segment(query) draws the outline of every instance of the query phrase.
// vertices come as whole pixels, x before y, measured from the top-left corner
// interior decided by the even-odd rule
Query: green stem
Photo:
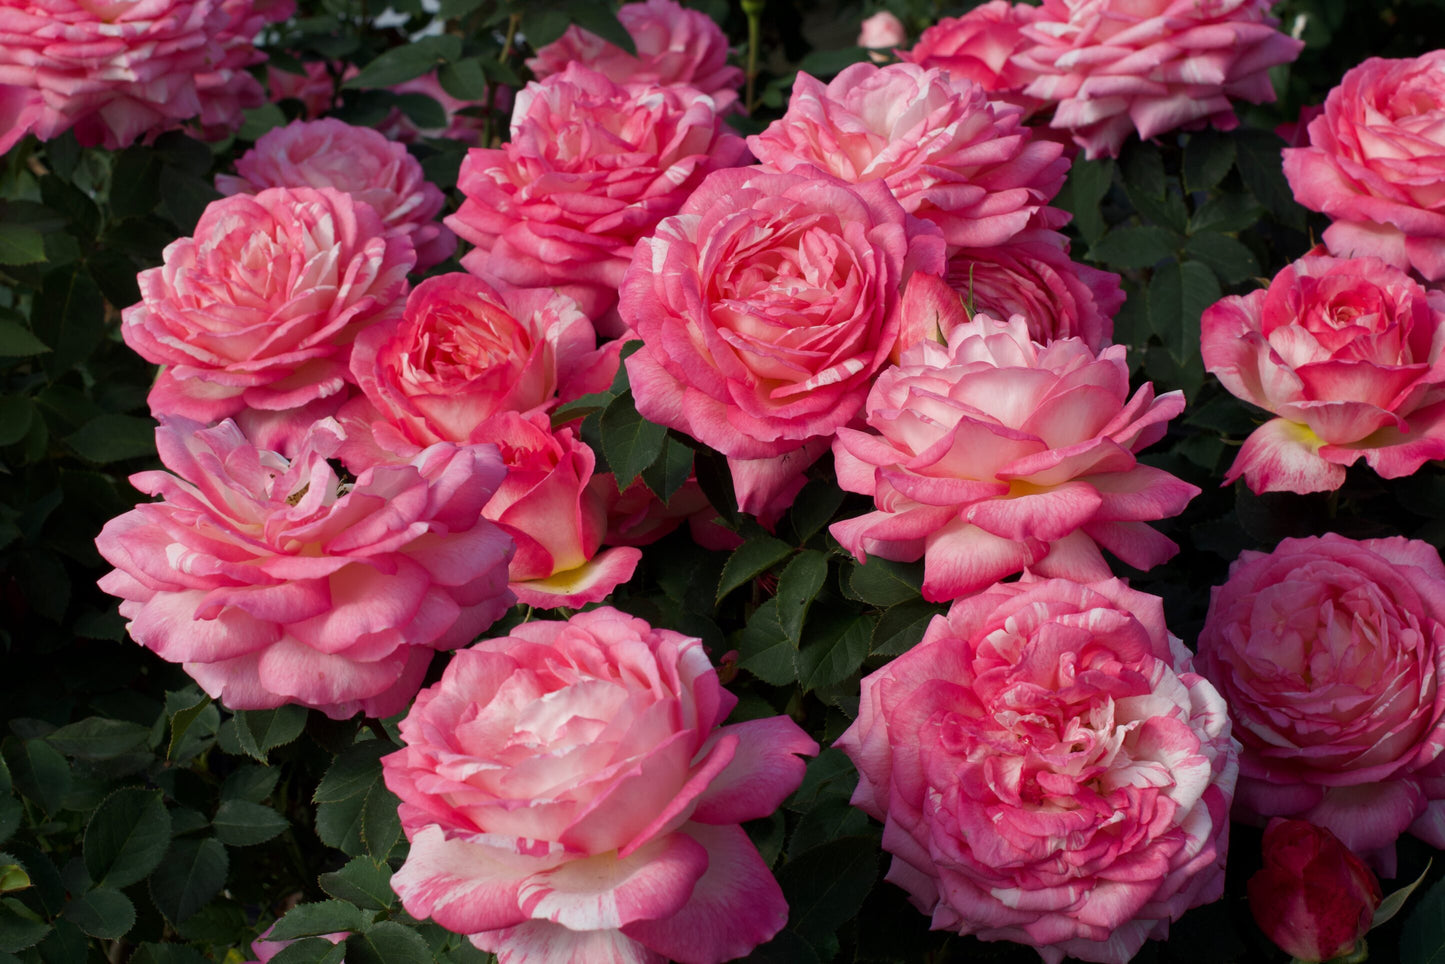
[[[758,52],[760,44],[761,15],[765,7],[765,0],[742,0],[742,8],[748,20],[748,52],[747,56],[745,106],[750,115],[756,108],[755,83],[758,72]]]

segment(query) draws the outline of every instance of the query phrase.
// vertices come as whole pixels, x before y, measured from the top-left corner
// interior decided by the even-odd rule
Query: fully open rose
[[[1163,435],[1166,423],[1184,407],[1180,392],[1156,397],[1148,382],[1131,397],[1124,347],[1115,345],[1095,355],[1082,341],[1069,337],[1041,346],[1032,341],[1023,317],[1004,322],[980,315],[948,332],[946,346],[926,339],[905,350],[899,365],[882,372],[868,397],[865,419],[870,431],[842,427],[833,446],[838,483],[843,489],[873,496],[877,511],[832,524],[832,535],[860,560],[870,555],[901,561],[925,560],[924,598],[935,601],[953,600],[1022,569],[1083,580],[1109,577],[1101,546],[1137,568],[1148,568],[1173,557],[1178,547],[1145,523],[1178,514],[1199,490],[1164,471],[1138,463],[1134,454]]]
[[[1408,830],[1437,847],[1445,846],[1445,768],[1439,759],[1445,744],[1445,565],[1430,544],[1398,537],[1357,541],[1331,533],[1319,538],[1285,539],[1272,553],[1244,552],[1231,568],[1227,582],[1213,590],[1208,615],[1198,643],[1199,667],[1228,700],[1237,738],[1243,743],[1236,814],[1260,822],[1272,816],[1293,816],[1330,829],[1355,852],[1368,857],[1387,875],[1394,875],[1396,837]]]
[[[804,777],[803,756],[819,749],[788,717],[776,716],[721,726],[737,700],[723,689],[700,641],[605,607],[561,621],[533,621],[456,654],[439,683],[422,692],[400,728],[406,748],[382,759],[387,786],[401,798],[400,817],[412,849],[392,883],[408,912],[466,935],[505,964],[558,960],[592,964],[715,964],[741,956],[772,937],[788,919],[783,894],[740,823],[769,816]]]
[[[932,917],[932,928],[1033,945],[1048,964],[1059,964],[1066,954],[1082,960],[1126,964],[1148,938],[1162,938],[1184,911],[1221,896],[1236,760],[1225,703],[1208,681],[1191,671],[1189,652],[1165,628],[1162,601],[1112,580],[1090,584],[1026,578],[960,600],[930,624],[920,644],[863,680],[859,716],[838,742],[861,773],[853,803],[884,822],[883,847],[894,855],[887,879],[907,890],[914,905]]]
[[[360,711],[377,718],[399,712],[416,693],[435,650],[466,645],[512,604],[505,571],[513,550],[509,537],[481,516],[482,507],[505,473],[494,449],[438,444],[407,462],[378,466],[344,482],[328,462],[341,445],[340,427],[330,419],[315,424],[299,455],[289,461],[249,444],[230,421],[211,429],[179,417],[164,422],[155,436],[162,461],[172,472],[150,471],[131,476],[134,487],[163,500],[141,505],[106,524],[95,545],[115,569],[100,581],[101,588],[121,598],[131,637],[169,662],[179,662],[204,689],[232,709],[261,709],[299,702],[340,720]]]

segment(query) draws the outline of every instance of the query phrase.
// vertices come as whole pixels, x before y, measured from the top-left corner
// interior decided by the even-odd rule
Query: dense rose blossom
[[[848,66],[827,86],[803,72],[797,75],[787,112],[761,134],[748,137],[748,145],[762,163],[784,172],[811,165],[853,183],[882,179],[906,211],[938,224],[950,246],[986,247],[1005,243],[1031,224],[1057,228],[1069,220],[1068,213],[1046,206],[1062,186],[1070,165],[1057,142],[1033,140],[1017,109],[989,101],[986,90],[966,79],[907,63],[884,66],[861,63]]]
[[[868,397],[865,416],[869,431],[840,427],[833,449],[838,482],[843,489],[873,496],[877,511],[832,524],[832,535],[860,561],[871,555],[901,561],[925,560],[924,597],[932,601],[954,600],[1020,570],[1087,581],[1110,576],[1100,546],[1136,568],[1147,569],[1175,555],[1178,546],[1145,523],[1177,515],[1199,490],[1164,471],[1138,463],[1133,454],[1160,438],[1185,403],[1179,391],[1157,397],[1148,382],[1129,398],[1129,370],[1123,346],[1111,346],[1096,354],[1075,337],[1036,345],[1021,316],[1004,323],[980,314],[949,332],[946,345],[926,339],[904,350],[899,364],[882,372]]]
[[[216,175],[216,187],[222,194],[255,193],[270,187],[336,188],[371,206],[381,218],[386,228],[408,236],[416,252],[416,270],[423,271],[451,256],[456,246],[456,236],[434,220],[447,201],[441,190],[426,180],[419,162],[401,145],[372,130],[328,118],[314,121],[296,121],[266,133],[236,161],[236,175]]]
[[[164,419],[156,437],[161,460],[171,471],[140,472],[129,480],[139,491],[162,497],[111,520],[96,539],[97,549],[116,569],[100,580],[101,589],[118,596],[132,638],[168,661],[180,663],[205,691],[234,710],[271,708],[296,702],[340,719],[359,711],[378,718],[401,711],[419,687],[435,650],[466,645],[513,603],[505,578],[512,547],[505,533],[482,518],[482,507],[505,473],[494,449],[438,444],[408,461],[376,466],[345,482],[327,462],[340,449],[341,431],[334,420],[318,422],[295,460],[253,447],[229,420],[211,429],[184,418]]]
[[[894,13],[884,10],[873,14],[861,22],[857,45],[874,51],[873,58],[877,60],[886,60],[886,54],[880,53],[905,44],[907,37],[907,29]]]
[[[1038,8],[1025,3],[1011,3],[1006,0],[990,0],[957,17],[945,18],[925,29],[912,49],[898,52],[901,59],[923,67],[944,69],[955,77],[966,78],[980,85],[998,99],[1031,110],[1041,106],[1040,102],[1022,96],[1022,90],[1035,75],[1020,64],[1014,54],[1028,45],[1020,29],[1037,17]]]
[[[1178,128],[1195,128],[1208,124],[1225,131],[1238,126],[1230,98],[1262,103],[1276,99],[1268,74],[1269,68],[1295,60],[1304,44],[1280,32],[1268,12],[1273,0],[1044,0],[1036,15],[1021,31],[1029,43],[1015,55],[1019,66],[1035,75],[1023,90],[1026,95],[1056,104],[1050,127],[1069,131],[1088,157],[1115,156],[1132,129],[1144,140]]]
[[[415,254],[406,236],[385,231],[375,210],[332,188],[271,188],[254,195],[240,195],[212,202],[201,216],[193,235],[166,246],[163,264],[138,275],[141,301],[123,311],[121,332],[127,344],[147,360],[164,366],[149,394],[150,410],[209,422],[232,416],[248,407],[272,411],[292,409],[341,392],[350,380],[348,362],[353,340],[364,327],[400,311]]]
[[[1304,821],[1275,818],[1268,823],[1262,840],[1263,867],[1250,878],[1247,886],[1250,908],[1255,921],[1277,946],[1301,962],[1321,962],[1351,953],[1368,930],[1383,896],[1376,876],[1329,831]]]
[[[1285,539],[1272,553],[1244,552],[1232,566],[1226,584],[1215,588],[1198,645],[1198,669],[1216,685],[1229,703],[1235,735],[1243,745],[1235,816],[1262,822],[1272,816],[1295,816],[1330,830],[1355,852],[1372,860],[1387,876],[1394,874],[1394,842],[1407,830],[1437,847],[1445,846],[1445,770],[1439,757],[1445,744],[1445,569],[1436,550],[1426,543],[1399,537],[1358,541],[1331,533],[1319,538]]]
[[[720,726],[737,701],[722,687],[700,641],[605,607],[561,621],[533,621],[455,654],[439,683],[423,691],[400,727],[405,748],[382,759],[386,785],[401,798],[399,816],[412,847],[391,882],[409,913],[465,935],[505,964],[529,961],[660,964],[666,959],[707,964],[738,958],[772,937],[788,919],[783,894],[739,823],[769,816],[804,777],[801,756],[817,753],[818,745],[784,715]]]
[[[539,80],[563,71],[574,62],[601,73],[618,84],[692,87],[710,96],[720,113],[739,108],[737,92],[745,76],[740,68],[728,64],[729,42],[719,25],[704,13],[684,8],[674,0],[648,0],[638,3],[623,3],[617,10],[617,18],[635,42],[635,56],[577,25],[571,25],[559,39],[540,48],[526,64]]]
[[[1242,475],[1253,491],[1311,492],[1337,489],[1345,481],[1345,467],[1362,457],[1380,475],[1392,479],[1413,473],[1425,462],[1445,455],[1445,293],[1425,290],[1403,272],[1374,258],[1344,259],[1311,254],[1284,268],[1264,290],[1224,298],[1204,312],[1201,319],[1203,361],[1231,393],[1278,416],[1251,433],[1226,477],[1228,482]]]
[[[1377,256],[1400,268],[1413,269],[1430,282],[1445,280],[1445,50],[1437,50],[1412,59],[1370,58],[1348,72],[1326,98],[1323,114],[1308,122],[1308,145],[1284,150],[1284,171],[1298,203],[1329,216],[1333,222],[1322,237],[1332,253],[1344,256]]]
[[[457,213],[445,219],[455,232],[478,247],[463,258],[463,265],[475,274],[523,287],[559,287],[577,299],[591,318],[598,319],[611,310],[637,241],[651,233],[663,218],[675,214],[707,172],[744,163],[749,158],[745,143],[721,123],[711,98],[688,88],[622,87],[600,74],[576,65],[540,83],[530,84],[517,96],[509,142],[498,149],[472,149],[463,163],[458,186],[467,198]]]
[[[1024,578],[957,601],[945,616],[935,617],[917,646],[863,679],[858,718],[835,744],[852,758],[861,776],[851,802],[884,822],[883,847],[894,855],[887,879],[904,888],[935,929],[1032,945],[1049,964],[1069,955],[1082,960],[1126,964],[1148,939],[1162,939],[1185,910],[1217,899],[1222,893],[1236,758],[1226,706],[1210,683],[1192,671],[1188,650],[1165,628],[1162,602],[1113,579],[1094,583]]]
[[[875,373],[885,364],[898,334],[900,287],[912,270],[942,271],[944,242],[931,225],[908,217],[882,182],[849,185],[809,166],[785,175],[751,168],[714,172],[699,186],[677,216],[664,221],[653,236],[640,241],[621,293],[620,314],[645,344],[626,361],[637,409],[648,420],[684,431],[727,456],[741,509],[769,521],[785,510],[803,484],[803,470],[826,449],[830,436],[859,412]]]

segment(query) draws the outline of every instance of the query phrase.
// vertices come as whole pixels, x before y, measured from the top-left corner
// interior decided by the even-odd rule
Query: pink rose
[[[1136,568],[1147,569],[1172,557],[1179,547],[1144,523],[1178,515],[1199,490],[1164,471],[1136,462],[1135,453],[1163,436],[1167,422],[1184,408],[1182,392],[1156,397],[1148,382],[1129,398],[1129,370],[1123,346],[1110,346],[1096,355],[1082,341],[1069,337],[1041,346],[1031,341],[1025,320],[1019,316],[1006,323],[981,315],[951,330],[946,345],[925,339],[904,351],[899,365],[882,372],[867,399],[866,422],[871,431],[840,427],[833,449],[838,482],[844,490],[873,496],[878,511],[832,524],[829,531],[860,561],[871,555],[901,561],[925,560],[924,598],[935,602],[956,599],[1021,570],[1088,581],[1110,577],[1100,546]]]
[[[376,466],[345,482],[327,462],[340,449],[341,431],[333,420],[318,422],[293,461],[251,446],[230,421],[209,429],[185,418],[165,419],[157,432],[157,449],[168,471],[133,474],[132,486],[162,498],[111,520],[96,539],[97,550],[116,568],[98,584],[119,598],[131,637],[169,662],[178,662],[209,693],[232,709],[265,709],[296,702],[341,720],[359,711],[378,718],[401,711],[420,686],[434,651],[466,645],[512,604],[504,573],[513,548],[504,533],[482,518],[482,508],[505,472],[493,449],[438,444],[407,462]]]
[[[341,392],[351,378],[348,365],[352,342],[362,328],[400,311],[414,255],[409,239],[386,231],[373,209],[334,189],[274,188],[212,202],[200,218],[193,237],[179,239],[165,248],[163,265],[139,273],[140,302],[122,311],[122,335],[129,346],[147,360],[164,366],[149,395],[151,412],[211,421],[231,416],[248,407],[274,411],[296,408]]]
[[[1243,475],[1253,491],[1311,492],[1338,489],[1345,479],[1345,467],[1362,457],[1381,477],[1394,478],[1414,473],[1425,461],[1445,457],[1445,292],[1427,292],[1403,272],[1374,258],[1344,259],[1310,255],[1283,269],[1264,290],[1224,298],[1203,313],[1201,346],[1204,364],[1233,395],[1278,415],[1251,434],[1237,456],[1225,482]]]
[[[1283,150],[1283,169],[1298,202],[1334,220],[1322,237],[1332,253],[1342,256],[1375,256],[1403,269],[1413,269],[1429,281],[1445,280],[1445,118],[1445,50],[1436,50],[1413,59],[1369,59],[1349,71],[1327,97],[1323,113],[1308,124],[1309,146]]]
[[[955,78],[966,78],[978,84],[997,98],[1032,111],[1041,103],[1022,96],[1021,91],[1034,76],[1015,59],[1014,54],[1028,44],[1020,30],[1037,16],[1039,8],[1023,3],[1011,3],[1006,0],[990,0],[958,17],[945,18],[923,31],[913,49],[899,52],[901,59],[924,67],[946,70]]]
[[[728,39],[717,24],[700,11],[687,9],[672,0],[648,0],[638,3],[625,3],[617,9],[617,17],[634,41],[636,57],[582,28],[572,24],[558,40],[542,47],[526,64],[539,80],[564,71],[570,64],[577,63],[601,73],[618,84],[692,87],[710,96],[720,113],[741,109],[737,102],[737,90],[745,80],[743,70],[727,63],[730,50]]]
[[[1357,541],[1331,533],[1319,538],[1285,539],[1272,553],[1244,552],[1232,566],[1226,583],[1214,589],[1198,646],[1198,666],[1228,700],[1235,734],[1242,744],[1236,815],[1261,823],[1273,816],[1295,816],[1327,829],[1393,877],[1395,839],[1407,830],[1437,847],[1445,846],[1445,770],[1440,757],[1445,744],[1445,566],[1431,545],[1402,537]]]
[[[748,138],[748,145],[763,164],[785,172],[812,165],[851,183],[883,180],[906,211],[938,224],[950,246],[986,247],[1005,243],[1031,224],[1057,228],[1069,220],[1068,213],[1046,206],[1062,186],[1070,165],[1057,142],[1033,140],[1017,109],[990,102],[983,87],[941,71],[904,63],[881,67],[862,62],[846,68],[826,86],[804,73],[798,74],[786,114],[761,133]]]
[[[422,271],[449,258],[456,247],[456,236],[434,220],[447,201],[441,190],[426,180],[419,163],[401,144],[388,140],[375,131],[328,118],[309,122],[299,120],[267,132],[236,163],[237,175],[216,175],[216,187],[223,195],[253,194],[270,187],[336,188],[371,206],[380,217],[386,229],[408,236],[416,252],[415,270]]]
[[[247,68],[266,60],[266,55],[254,47],[255,38],[269,25],[289,19],[296,11],[296,0],[222,0],[221,7],[226,16],[226,22],[217,38],[223,52],[221,60],[209,63],[207,69],[194,76],[201,107],[197,121],[201,136],[209,140],[219,140],[235,134],[244,122],[243,110],[263,105],[267,93]]]
[[[946,615],[933,618],[920,644],[863,680],[859,716],[836,743],[857,765],[861,778],[851,802],[884,822],[883,845],[895,856],[886,879],[906,889],[915,907],[932,917],[931,928],[1030,945],[1050,964],[1059,964],[1066,954],[1082,960],[1126,964],[1148,939],[1162,939],[1185,910],[1215,900],[1223,891],[1230,802],[1237,769],[1226,704],[1207,680],[1191,671],[1189,652],[1165,629],[1162,602],[1113,579],[1090,584],[1026,578],[957,601]]]
[[[1273,102],[1275,95],[1268,74],[1269,68],[1294,61],[1304,44],[1280,32],[1268,11],[1274,0],[1044,0],[1035,17],[1021,31],[1029,43],[1015,54],[1017,65],[1035,75],[1024,89],[1025,95],[1057,104],[1050,127],[1069,131],[1088,158],[1116,155],[1131,129],[1145,140],[1179,128],[1195,129],[1209,123],[1221,130],[1233,130],[1239,123],[1229,99],[1238,97],[1253,103]]]
[[[270,100],[277,102],[287,98],[299,101],[304,109],[304,116],[309,119],[315,119],[327,113],[338,104],[337,87],[332,71],[341,69],[340,65],[330,65],[322,61],[309,61],[301,64],[303,73],[295,73],[279,68],[274,62],[268,63],[267,89]]]
[[[462,165],[458,187],[467,196],[459,211],[445,220],[456,233],[478,247],[461,261],[470,272],[521,287],[560,288],[577,299],[595,320],[611,311],[637,241],[652,233],[661,219],[675,214],[707,172],[744,163],[749,158],[745,143],[721,122],[712,99],[689,88],[621,87],[601,74],[574,65],[543,82],[530,84],[517,95],[510,142],[497,149],[471,149]]]
[[[890,11],[882,10],[862,20],[856,46],[876,51],[888,51],[905,43],[907,39],[907,30],[897,16]]]
[[[749,168],[714,172],[690,197],[678,216],[664,220],[652,237],[640,240],[621,292],[620,315],[645,343],[626,363],[638,411],[647,419],[684,431],[727,456],[741,508],[769,520],[781,515],[803,483],[802,471],[824,451],[833,433],[858,413],[876,372],[885,364],[899,330],[900,286],[913,270],[942,271],[944,242],[931,225],[908,217],[882,182],[849,185],[809,166],[787,175]]]
[[[455,655],[440,682],[422,692],[400,728],[405,748],[382,759],[386,785],[401,798],[400,818],[412,848],[392,882],[408,913],[462,934],[506,964],[537,960],[661,964],[665,959],[712,964],[745,955],[778,932],[787,919],[787,904],[770,872],[739,823],[769,816],[803,778],[802,755],[816,754],[818,746],[784,715],[720,726],[737,701],[722,686],[699,641],[608,608],[600,608],[560,621],[531,621]]]

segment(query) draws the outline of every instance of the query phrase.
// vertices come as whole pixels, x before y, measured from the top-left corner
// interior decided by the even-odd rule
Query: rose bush
[[[714,964],[746,954],[779,931],[788,916],[783,894],[739,823],[769,816],[803,778],[803,756],[816,754],[818,745],[784,715],[721,725],[737,701],[721,685],[699,641],[604,606],[563,621],[534,621],[456,654],[439,683],[421,693],[400,728],[405,748],[383,759],[387,786],[401,798],[400,815],[412,850],[392,881],[408,912],[466,935],[505,964],[533,960]]]
[[[887,879],[902,887],[935,928],[1032,945],[1048,964],[1059,964],[1066,954],[1082,960],[1126,964],[1148,938],[1162,938],[1186,909],[1216,899],[1221,892],[1236,762],[1226,706],[1209,681],[1191,671],[1189,652],[1166,630],[1161,601],[1111,580],[1089,584],[1025,578],[962,599],[932,621],[919,644],[863,680],[859,716],[838,742],[860,770],[853,803],[884,822],[883,846],[894,855]]]

